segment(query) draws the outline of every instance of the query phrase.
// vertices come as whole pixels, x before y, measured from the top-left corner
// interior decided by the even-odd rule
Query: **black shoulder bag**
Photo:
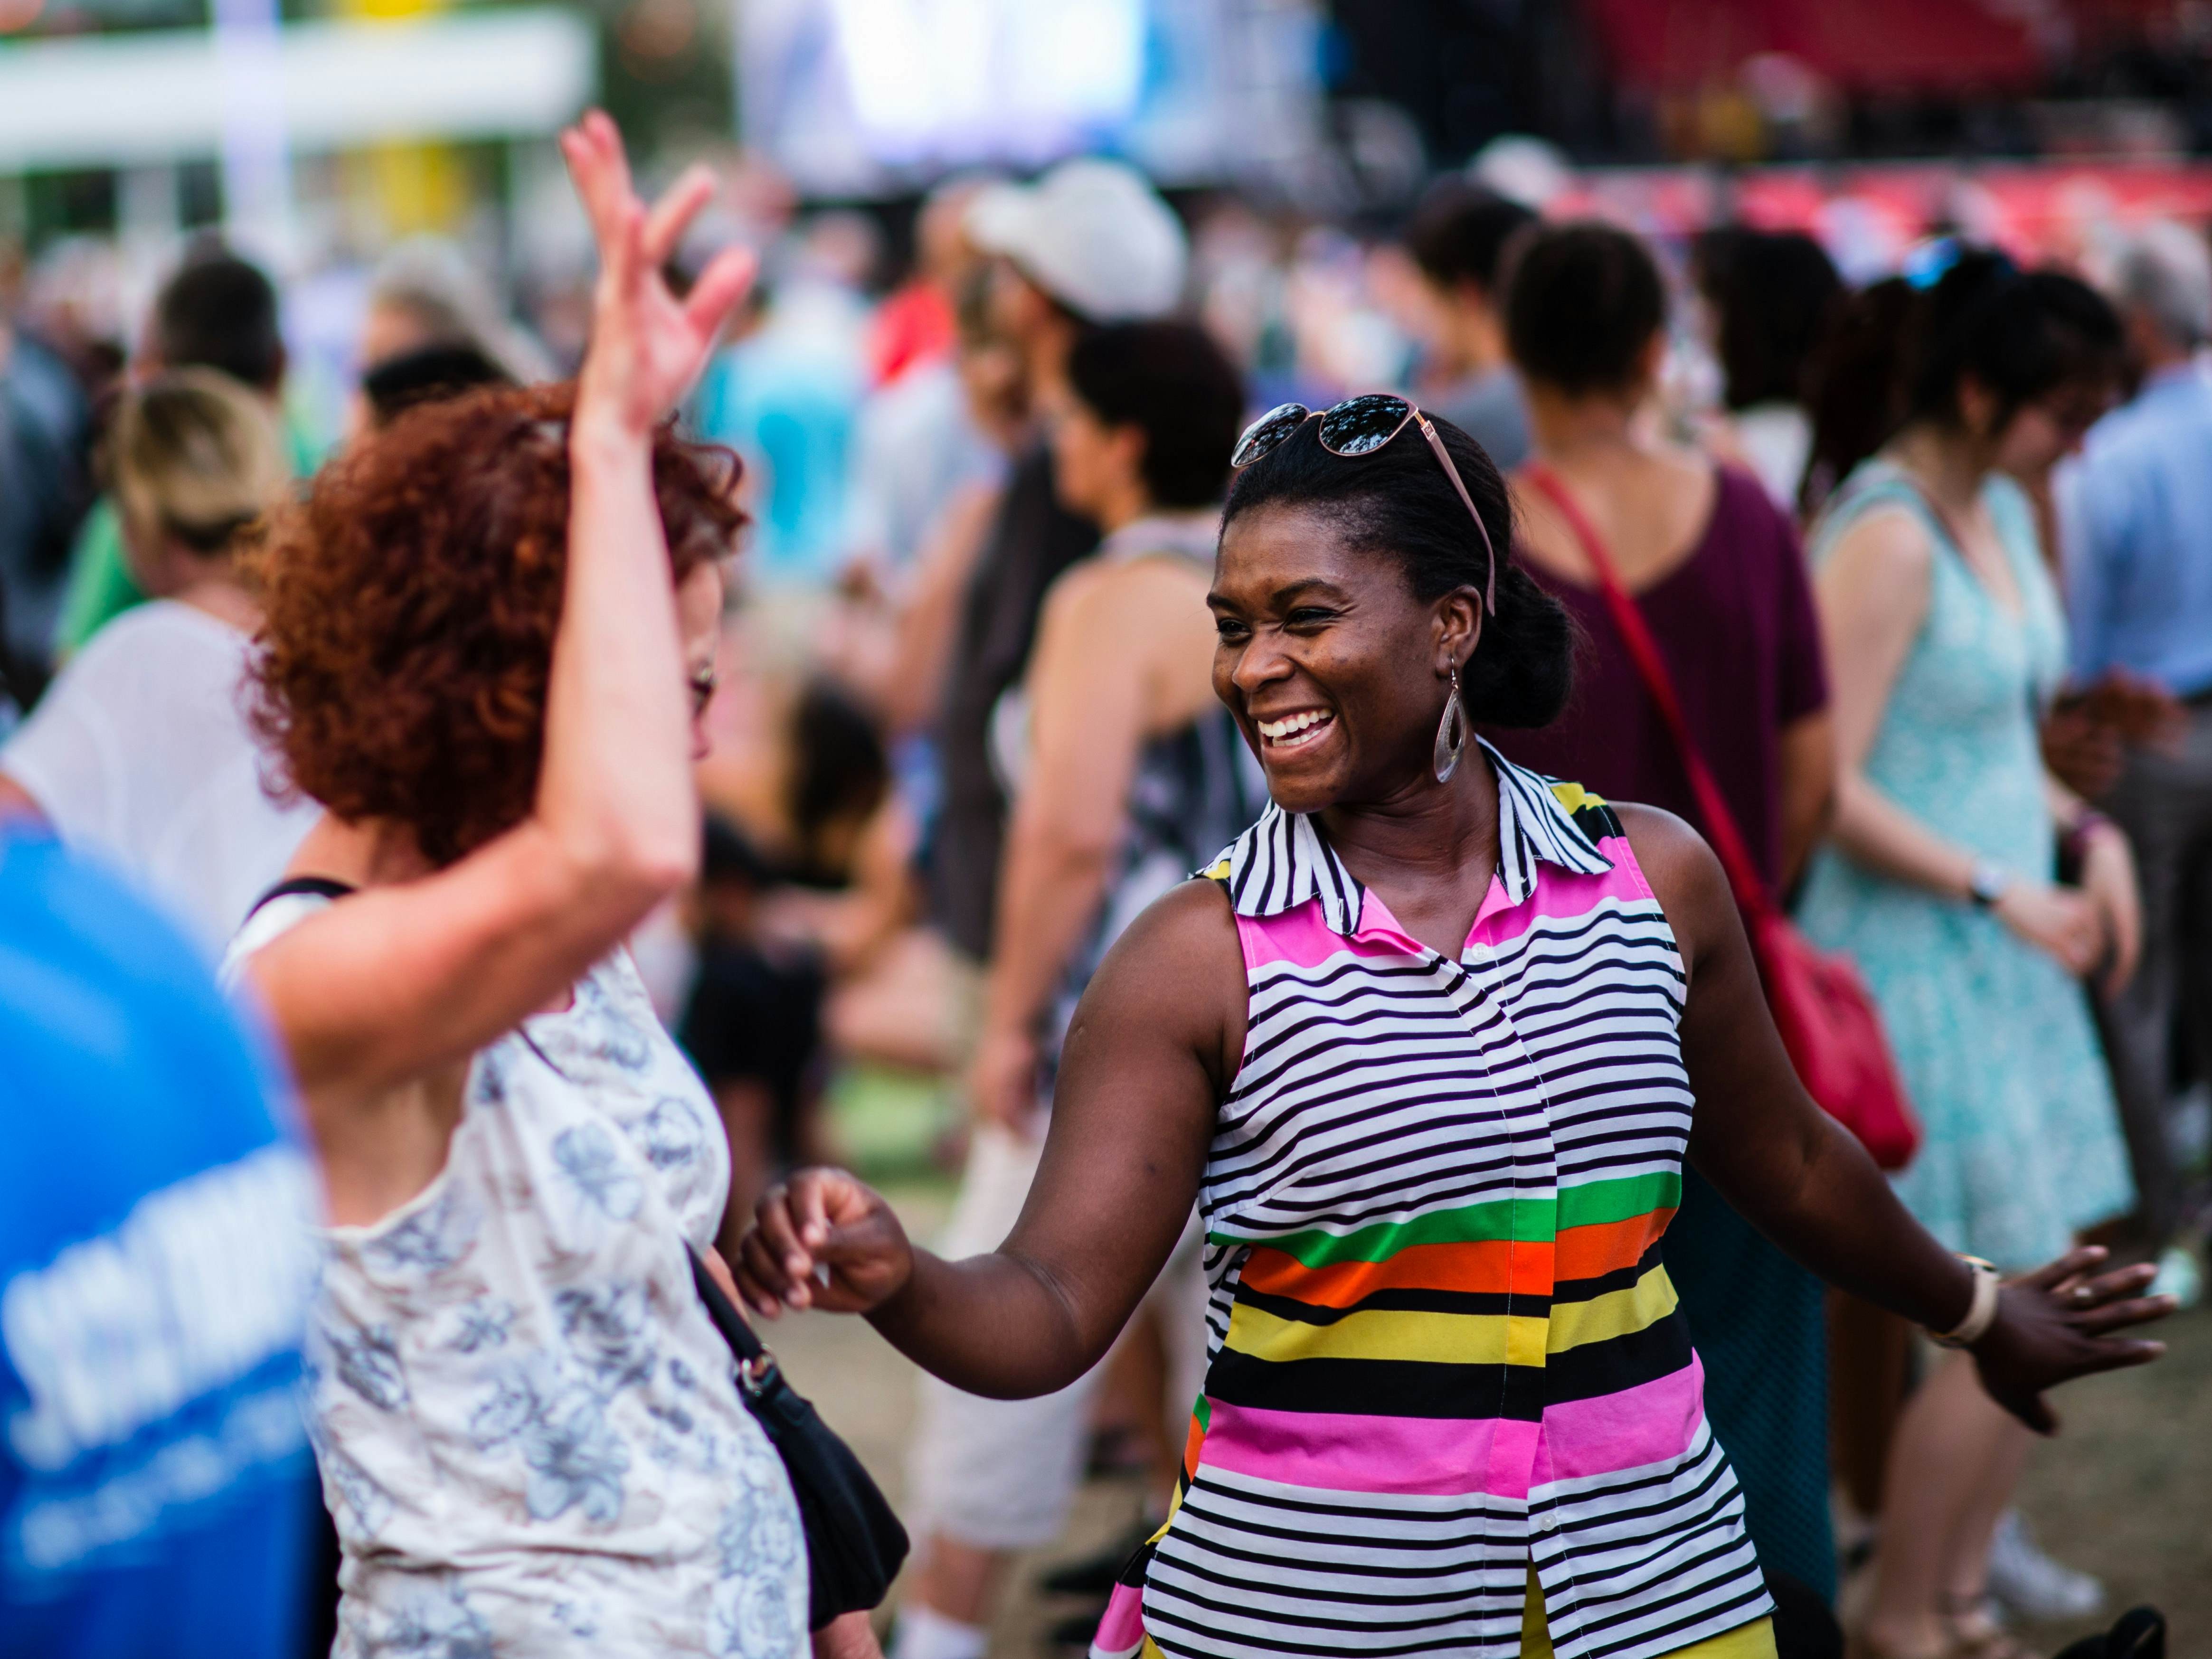
[[[885,1498],[852,1451],[786,1380],[778,1365],[687,1242],[695,1283],[708,1313],[734,1355],[733,1370],[741,1397],[786,1464],[805,1531],[810,1582],[810,1629],[818,1631],[842,1614],[873,1608],[881,1602],[910,1548],[908,1535]]]

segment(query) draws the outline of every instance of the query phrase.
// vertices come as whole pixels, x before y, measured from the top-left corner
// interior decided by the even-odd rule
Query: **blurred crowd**
[[[957,178],[921,204],[896,281],[873,221],[746,206],[765,264],[682,410],[686,434],[734,452],[748,532],[708,670],[699,878],[632,939],[643,982],[712,1094],[733,1154],[725,1252],[780,1170],[844,1155],[833,1099],[888,1100],[927,1158],[962,1173],[952,1248],[988,1249],[1020,1212],[1074,998],[1122,926],[1256,817],[1265,785],[1212,692],[1205,587],[1237,430],[1264,409],[1397,390],[1474,438],[1514,483],[1520,555],[1580,630],[1574,700],[1546,730],[1488,733],[1510,759],[1708,825],[1683,752],[1605,589],[1632,594],[1765,890],[1870,985],[1920,1127],[1904,1198],[1946,1245],[2024,1270],[2087,1235],[2160,1267],[2159,1290],[2197,1296],[2212,1138],[2212,264],[2203,227],[2152,222],[2106,236],[2080,270],[2040,270],[1938,234],[1886,278],[1854,289],[1811,236],[1727,227],[1663,246],[1595,222],[1559,222],[1473,179],[1443,179],[1393,227],[1297,223],[1227,198],[1174,206],[1119,162],[1075,160],[1026,183]],[[343,350],[299,342],[300,298],[217,241],[193,244],[128,319],[81,244],[0,276],[0,807],[124,876],[133,898],[11,841],[0,852],[0,912],[76,908],[99,951],[10,927],[0,949],[43,956],[52,983],[0,965],[1,1042],[66,1048],[64,973],[130,1001],[165,996],[148,961],[218,957],[320,813],[274,775],[269,733],[240,702],[263,612],[265,526],[319,467],[423,407],[570,373],[584,344],[579,288],[508,298],[454,246],[405,244],[358,284]],[[2041,1552],[2010,1507],[2028,1437],[1891,1316],[1818,1285],[1691,1176],[1668,1251],[1767,1575],[1846,1610],[1894,1658],[2008,1650],[2003,1623],[2091,1612],[2102,1588]],[[1086,1468],[1141,1468],[1156,1510],[1135,1539],[1059,1577],[1071,1644],[1087,1643],[1118,1565],[1169,1502],[1200,1323],[1194,1236],[1098,1374],[1045,1401],[999,1403],[927,1382],[907,1492],[917,1543],[894,1659],[979,1659],[1016,1553],[1057,1537]],[[125,1139],[222,1097],[238,1121],[85,1196],[89,1215],[278,1139],[246,1041],[234,1037],[204,1086],[155,1054],[97,1076],[63,1054],[23,1071],[58,1118],[99,1097]],[[110,1153],[82,1126],[81,1144],[0,1163],[0,1278],[42,1261],[40,1170]],[[101,1557],[87,1530],[0,1565],[0,1620],[23,1584]],[[667,264],[678,293],[740,229],[709,215]],[[294,1491],[298,1445],[230,1471]],[[285,1345],[247,1334],[239,1398]],[[279,1207],[307,1201],[290,1166],[256,1190]]]

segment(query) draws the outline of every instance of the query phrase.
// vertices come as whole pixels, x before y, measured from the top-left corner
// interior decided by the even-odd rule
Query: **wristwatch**
[[[1971,1268],[1973,1276],[1972,1299],[1965,1316],[1951,1330],[1942,1333],[1929,1332],[1929,1340],[1941,1347],[1963,1349],[1970,1346],[1984,1335],[1996,1319],[2001,1277],[1993,1264],[1978,1257],[1962,1255],[1959,1258]]]
[[[1970,876],[1968,886],[1969,898],[1977,908],[1986,909],[1994,907],[2009,889],[2013,880],[2011,873],[2002,866],[1990,860],[1977,860]]]

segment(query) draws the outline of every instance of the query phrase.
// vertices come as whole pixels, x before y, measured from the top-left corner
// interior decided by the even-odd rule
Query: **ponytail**
[[[1799,494],[1799,512],[1809,520],[1850,471],[1881,447],[1902,422],[1905,410],[1903,337],[1911,318],[1916,294],[1903,278],[1888,278],[1849,296],[1808,368],[1808,404],[1814,430]]]
[[[1910,420],[1956,424],[1961,383],[1970,376],[1996,398],[2000,427],[2026,405],[2067,383],[2116,377],[2123,355],[2123,328],[2110,304],[2080,280],[2052,271],[2022,272],[2002,252],[1939,243],[1924,271],[1876,283],[1852,299],[1815,362],[1812,375],[1813,441],[1800,506],[1813,512],[1845,476]]]

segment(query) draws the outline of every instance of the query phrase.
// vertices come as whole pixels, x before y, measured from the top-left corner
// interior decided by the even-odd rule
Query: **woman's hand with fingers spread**
[[[579,379],[577,421],[605,422],[621,434],[643,435],[671,410],[702,371],[730,313],[752,282],[756,262],[749,251],[734,247],[719,253],[681,300],[671,291],[661,272],[689,224],[715,192],[713,175],[702,166],[689,169],[649,210],[635,193],[618,131],[607,116],[594,110],[561,137],[562,150],[590,220],[599,257],[590,343]]]
[[[804,1169],[769,1190],[757,1206],[756,1219],[740,1244],[736,1273],[747,1305],[765,1317],[774,1318],[785,1308],[871,1313],[904,1288],[914,1270],[914,1250],[895,1214],[881,1195],[846,1172],[830,1168]]]
[[[1972,1350],[1984,1387],[2001,1406],[2041,1434],[2056,1433],[2059,1420],[2042,1397],[2045,1390],[2081,1376],[2148,1363],[2166,1351],[2159,1341],[2123,1338],[2113,1334],[2164,1318],[2176,1305],[2172,1297],[2141,1296],[2157,1272],[2149,1263],[2098,1274],[2107,1253],[2100,1247],[2083,1247],[2002,1286],[1996,1322]]]

